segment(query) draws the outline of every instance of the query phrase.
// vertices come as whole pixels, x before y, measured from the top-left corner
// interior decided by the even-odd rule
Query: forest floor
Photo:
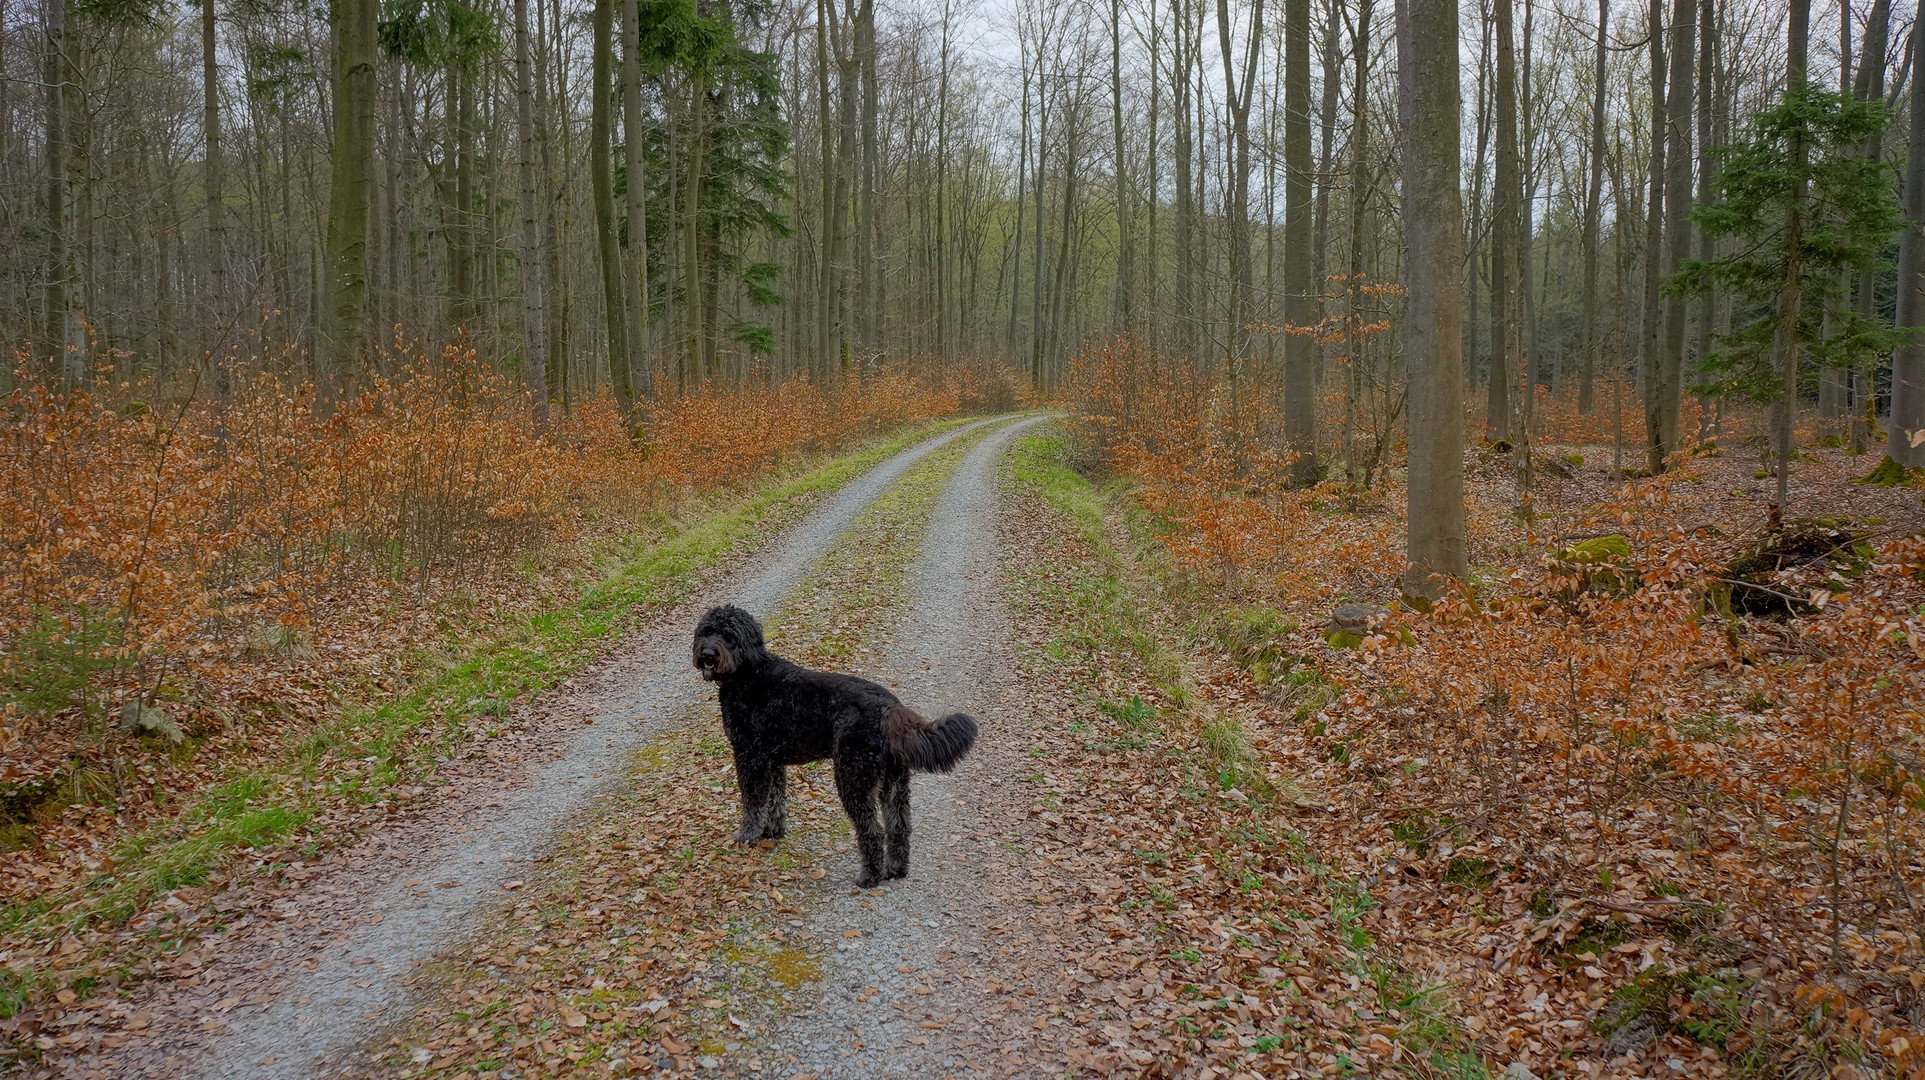
[[[1430,869],[1340,849],[1346,823],[1368,816],[1383,792],[1329,779],[1330,761],[1251,689],[1224,647],[1199,641],[1168,607],[1139,522],[1073,468],[1052,423],[1035,418],[972,424],[903,452],[844,488],[782,538],[663,608],[607,663],[521,708],[445,766],[449,777],[351,846],[225,893],[171,901],[183,943],[135,987],[62,1003],[40,1019],[41,1076],[488,1077],[671,1075],[803,1078],[1124,1075],[1167,1076],[1719,1076],[1733,1069],[1717,1046],[1680,1025],[1612,1045],[1592,1022],[1631,981],[1600,970],[1669,955],[1666,924],[1637,921],[1586,959],[1480,948],[1515,920],[1499,893],[1467,923],[1432,901],[1491,883],[1425,879]],[[738,804],[712,695],[687,665],[686,634],[705,605],[741,602],[766,620],[774,649],[806,663],[874,677],[927,715],[964,708],[982,721],[982,739],[957,774],[915,780],[916,852],[908,879],[855,890],[856,855],[826,767],[808,766],[792,776],[789,837],[745,851],[728,844]]]

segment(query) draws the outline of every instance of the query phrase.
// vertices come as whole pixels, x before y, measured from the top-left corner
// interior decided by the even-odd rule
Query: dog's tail
[[[914,772],[950,772],[974,745],[978,732],[977,721],[964,713],[953,713],[933,724],[906,707],[898,706],[890,710],[885,727],[891,751],[900,762]]]

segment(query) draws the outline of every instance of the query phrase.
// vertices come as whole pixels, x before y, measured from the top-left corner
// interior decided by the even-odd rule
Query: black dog
[[[717,682],[725,730],[733,749],[745,817],[733,839],[742,844],[783,837],[786,828],[786,766],[832,758],[839,797],[856,833],[863,866],[858,884],[865,888],[907,874],[910,846],[910,772],[949,772],[974,745],[978,724],[960,712],[932,724],[905,706],[887,689],[865,679],[805,669],[767,651],[760,624],[747,612],[727,604],[708,610],[694,633],[693,660],[705,680]]]

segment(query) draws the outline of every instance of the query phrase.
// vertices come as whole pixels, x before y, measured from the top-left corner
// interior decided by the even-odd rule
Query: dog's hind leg
[[[863,868],[856,884],[862,888],[870,888],[883,881],[886,852],[885,834],[877,812],[878,777],[875,772],[860,765],[847,767],[844,760],[838,760],[835,769],[839,797],[854,829]]]
[[[893,879],[907,876],[910,857],[911,817],[910,790],[910,773],[905,769],[899,767],[891,769],[882,781],[880,795],[882,823],[886,834],[887,848],[886,876]]]

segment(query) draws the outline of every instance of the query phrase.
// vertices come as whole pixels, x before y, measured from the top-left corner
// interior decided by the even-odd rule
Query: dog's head
[[[732,605],[722,605],[711,609],[704,615],[695,631],[692,648],[693,663],[706,681],[723,681],[744,670],[752,670],[760,664],[765,654],[762,628],[756,619],[747,612]]]

